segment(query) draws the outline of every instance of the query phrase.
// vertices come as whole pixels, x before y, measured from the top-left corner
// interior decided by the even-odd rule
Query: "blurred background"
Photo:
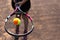
[[[34,22],[35,29],[34,30],[28,37],[28,40],[60,40],[60,0],[31,0],[31,8],[29,12],[30,16],[33,18]],[[6,37],[6,40],[13,40],[13,39],[10,35],[5,32],[4,27],[4,21],[7,16],[8,14],[9,16],[9,13],[13,12],[13,8],[11,6],[11,0],[0,0],[0,17],[1,15],[0,20],[0,40],[5,40]]]

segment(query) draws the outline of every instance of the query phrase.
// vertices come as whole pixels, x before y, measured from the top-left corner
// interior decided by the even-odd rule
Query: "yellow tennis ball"
[[[13,22],[15,25],[20,25],[21,24],[21,20],[19,18],[15,18],[14,17]]]

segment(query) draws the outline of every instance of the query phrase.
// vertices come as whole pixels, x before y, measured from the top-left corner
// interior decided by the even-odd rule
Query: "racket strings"
[[[16,25],[13,24],[13,18],[10,18],[6,24],[5,27],[10,31],[13,33],[15,33]],[[28,21],[28,25],[25,27],[24,22],[23,18],[22,20],[21,18],[21,24],[19,28],[19,33],[22,33],[20,34],[24,33],[24,28],[26,29],[27,26],[28,30],[26,31],[29,31],[30,30],[32,25],[30,21]]]

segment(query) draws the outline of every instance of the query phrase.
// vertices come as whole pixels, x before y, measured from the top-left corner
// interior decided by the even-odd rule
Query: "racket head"
[[[35,28],[31,25],[34,25],[31,23],[34,23],[30,20],[29,20],[27,25],[24,25],[24,21],[25,20],[21,19],[21,25],[19,27],[19,34],[15,34],[16,29],[16,25],[13,24],[13,20],[15,17],[16,16],[12,16],[12,18],[11,16],[5,24],[5,30],[8,31],[7,33],[13,36],[20,36],[18,37],[23,36],[30,34],[33,30]],[[27,31],[27,33],[24,33],[24,31]],[[26,23],[27,23],[27,22],[26,21]],[[24,28],[24,26],[25,26],[25,27]]]

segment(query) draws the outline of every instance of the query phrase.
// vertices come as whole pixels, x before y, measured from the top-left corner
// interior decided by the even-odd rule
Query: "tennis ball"
[[[13,22],[15,25],[20,25],[21,24],[21,20],[19,18],[15,18],[14,17]]]

